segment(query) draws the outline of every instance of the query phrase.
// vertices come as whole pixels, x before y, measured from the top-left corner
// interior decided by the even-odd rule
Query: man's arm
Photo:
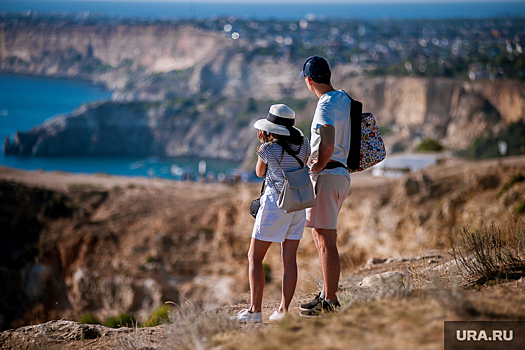
[[[319,129],[321,141],[319,146],[317,163],[312,164],[311,171],[315,173],[323,170],[333,154],[335,141],[335,130],[334,126],[326,124],[328,125],[322,125]]]

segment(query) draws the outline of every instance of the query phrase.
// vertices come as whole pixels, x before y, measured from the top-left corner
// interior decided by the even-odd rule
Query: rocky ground
[[[435,166],[400,178],[375,178],[368,172],[353,175],[352,192],[340,214],[339,244],[343,268],[339,295],[344,308],[336,317],[314,320],[298,317],[298,305],[315,295],[319,281],[316,253],[308,228],[298,251],[299,282],[289,318],[284,323],[239,327],[229,324],[226,317],[249,304],[246,257],[253,220],[246,208],[260,188],[255,184],[226,185],[186,183],[144,179],[18,171],[0,168],[0,222],[9,234],[6,243],[9,254],[3,254],[2,285],[8,286],[1,295],[3,329],[9,329],[0,334],[2,349],[46,348],[75,349],[185,348],[242,349],[275,349],[295,345],[305,348],[345,349],[349,347],[438,349],[443,347],[443,321],[470,319],[525,319],[523,299],[525,284],[519,275],[475,286],[459,278],[449,253],[452,241],[462,227],[478,228],[484,222],[503,225],[507,222],[522,222],[525,188],[525,157],[514,157],[499,161],[471,162],[445,158]],[[198,310],[220,310],[212,323],[225,328],[205,334],[210,327],[195,321],[185,328],[180,326],[181,318],[157,327],[112,329],[99,325],[85,325],[75,322],[87,313],[103,321],[122,312],[131,313],[142,325],[154,310],[168,300],[180,307],[171,311],[177,316],[191,304]],[[280,283],[279,247],[275,244],[269,251],[266,261],[271,270],[265,292],[264,319],[278,306]],[[204,320],[208,317],[197,310],[185,319]]]

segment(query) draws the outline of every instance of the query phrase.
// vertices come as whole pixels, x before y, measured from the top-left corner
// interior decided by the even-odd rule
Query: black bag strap
[[[348,97],[351,101],[350,115],[351,135],[350,147],[347,160],[347,167],[352,170],[357,170],[360,164],[361,135],[361,130],[362,108],[363,107],[362,103],[358,101],[353,99],[343,90]]]
[[[261,196],[264,192],[265,184],[265,179],[263,179],[261,190],[261,194],[260,192]]]
[[[289,153],[284,150],[285,152],[295,158],[298,162],[301,168],[304,168],[305,164],[306,160],[307,162],[307,157],[306,157],[305,158],[305,162],[302,161],[297,155],[291,154]],[[298,154],[300,154],[302,147],[305,142],[305,139],[304,136],[301,144],[299,148]],[[275,159],[276,158],[276,161],[279,165],[280,166],[279,162],[278,161],[274,154]],[[306,155],[306,153],[305,152],[305,157]],[[272,151],[273,153],[273,148]]]

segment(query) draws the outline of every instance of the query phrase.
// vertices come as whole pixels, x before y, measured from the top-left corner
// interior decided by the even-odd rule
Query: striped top
[[[296,158],[284,151],[281,146],[274,142],[267,142],[260,145],[257,152],[261,159],[267,166],[267,170],[265,180],[267,186],[273,189],[272,179],[275,184],[279,192],[282,190],[284,177],[282,172],[277,163],[278,160],[283,171],[286,172],[302,169]],[[303,136],[303,141],[301,145],[291,145],[292,150],[296,150],[300,147],[300,151],[297,157],[302,160],[305,166],[311,153],[310,148],[310,144],[307,138]]]

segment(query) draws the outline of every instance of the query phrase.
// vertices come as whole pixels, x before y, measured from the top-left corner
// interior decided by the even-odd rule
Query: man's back
[[[311,143],[313,158],[315,157],[315,153],[318,149],[321,141],[319,128],[324,125],[330,125],[334,127],[335,131],[335,137],[334,150],[331,159],[346,164],[350,143],[351,132],[350,125],[350,111],[351,101],[344,91],[336,90],[323,94],[320,98],[312,121],[311,130]]]

